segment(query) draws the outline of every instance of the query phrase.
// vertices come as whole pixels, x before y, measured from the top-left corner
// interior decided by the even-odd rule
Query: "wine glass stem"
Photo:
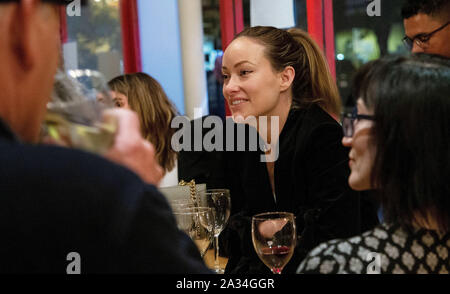
[[[215,253],[214,259],[215,265],[215,270],[218,271],[220,270],[219,257],[219,237],[218,235],[214,237],[214,255]]]

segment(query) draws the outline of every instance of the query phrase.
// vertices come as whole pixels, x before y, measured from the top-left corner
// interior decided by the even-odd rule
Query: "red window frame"
[[[137,0],[120,0],[120,14],[121,18],[122,40],[122,44],[124,63],[124,69],[125,73],[142,72],[141,52],[140,47],[139,26],[138,9]]]
[[[334,30],[333,15],[333,1],[327,0],[307,0],[307,14],[308,32],[314,40],[315,40],[325,53],[330,69],[332,76],[336,79],[335,50]]]
[[[221,35],[222,43],[222,50],[225,51],[226,47],[230,44],[233,39],[235,35],[242,31],[244,28],[243,9],[242,0],[220,0],[219,6],[220,8]],[[225,112],[226,116],[231,116],[231,112],[227,103],[225,103]]]
[[[62,44],[66,43],[68,39],[67,24],[66,6],[62,6],[61,5],[59,13],[60,17],[60,39]]]

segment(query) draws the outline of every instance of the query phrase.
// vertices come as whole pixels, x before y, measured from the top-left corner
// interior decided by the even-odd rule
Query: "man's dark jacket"
[[[193,242],[184,234],[177,229],[175,220],[165,199],[153,186],[144,184],[138,176],[129,170],[90,153],[53,146],[40,146],[21,143],[0,119],[0,273],[66,273],[67,269],[74,270],[73,258],[69,255],[72,251],[80,255],[80,273],[210,273],[203,263]]]

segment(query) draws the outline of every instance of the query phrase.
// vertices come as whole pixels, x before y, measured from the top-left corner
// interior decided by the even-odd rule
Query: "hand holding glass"
[[[101,73],[91,70],[73,70],[66,73],[59,71],[55,76],[55,82],[51,101],[47,104],[47,114],[43,125],[45,134],[55,142],[60,144],[85,150],[101,154],[105,152],[112,146],[117,126],[114,121],[108,121],[103,118],[103,111],[114,106],[107,83]]]

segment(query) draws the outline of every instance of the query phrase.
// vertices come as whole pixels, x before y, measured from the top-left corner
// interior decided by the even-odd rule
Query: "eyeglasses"
[[[358,121],[363,120],[369,120],[374,121],[374,116],[370,115],[366,115],[358,114],[354,111],[352,112],[343,114],[342,121],[342,125],[343,129],[344,137],[353,137],[355,126]]]
[[[420,34],[411,39],[407,36],[403,37],[403,41],[408,50],[412,50],[414,43],[416,43],[420,48],[424,49],[425,46],[426,48],[427,43],[434,34],[443,29],[450,24],[450,21],[445,24],[437,29],[429,33],[424,34]]]

